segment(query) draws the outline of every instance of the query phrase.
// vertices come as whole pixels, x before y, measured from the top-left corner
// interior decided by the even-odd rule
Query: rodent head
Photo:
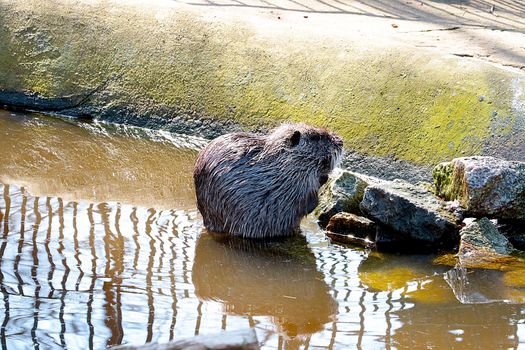
[[[287,158],[282,160],[301,171],[314,175],[319,182],[319,187],[327,182],[330,173],[338,163],[342,155],[343,149],[343,142],[341,138],[325,129],[312,127],[302,123],[286,123],[274,129],[268,136],[266,144],[262,153],[268,155],[277,153],[280,157]]]

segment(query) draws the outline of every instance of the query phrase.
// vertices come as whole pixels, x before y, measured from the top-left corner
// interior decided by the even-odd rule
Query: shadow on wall
[[[458,56],[473,57],[481,58],[523,70],[525,66],[525,48],[500,42],[499,36],[487,35],[485,31],[476,31],[481,29],[507,31],[519,35],[525,31],[525,2],[513,0],[490,1],[486,0],[409,0],[405,1],[363,0],[228,0],[221,1],[215,0],[172,0],[177,2],[198,6],[235,7],[263,9],[271,11],[279,11],[324,14],[345,14],[397,20],[425,22],[446,27],[437,30],[453,31],[451,42],[466,40],[465,42],[473,43],[471,49],[466,54],[459,49]],[[432,32],[434,29],[413,32],[421,34],[428,34],[429,47],[440,47],[432,44],[436,39],[426,32]],[[513,41],[520,41],[517,36]]]
[[[523,28],[525,21],[521,20],[521,14],[525,12],[525,3],[521,1],[449,0],[420,1],[416,0],[411,1],[357,0],[242,0],[228,0],[224,1],[210,0],[173,0],[178,2],[193,5],[227,7],[246,7],[272,10],[306,12],[311,13],[351,14],[402,20],[416,20],[434,23],[456,23],[474,26],[485,27],[478,22],[482,22],[492,27],[499,28]],[[497,10],[497,15],[493,14]]]

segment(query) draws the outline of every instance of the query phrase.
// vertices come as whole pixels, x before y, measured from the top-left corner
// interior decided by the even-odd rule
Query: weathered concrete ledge
[[[165,343],[149,343],[138,345],[123,345],[111,347],[110,349],[117,350],[191,350],[189,349],[198,350],[259,350],[260,348],[256,334],[253,328],[230,331],[224,331],[218,334],[200,335],[191,338]]]
[[[0,0],[0,104],[80,116],[87,115],[106,120],[183,132],[189,132],[211,137],[230,130],[267,128],[285,120],[302,121],[329,128],[341,134],[348,149],[367,156],[425,165],[434,164],[457,156],[478,155],[493,155],[509,159],[525,160],[525,79],[523,70],[508,70],[480,60],[468,59],[412,46],[395,40],[383,33],[393,29],[389,19],[348,20],[351,14],[309,13],[287,11],[285,16],[270,9],[194,6],[171,1],[127,2],[89,0]],[[395,24],[416,31],[429,26],[436,27],[436,23],[398,20]],[[523,29],[513,28],[513,35],[523,35]],[[380,30],[368,30],[367,25]]]

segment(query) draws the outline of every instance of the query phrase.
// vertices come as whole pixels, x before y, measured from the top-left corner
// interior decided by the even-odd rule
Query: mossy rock
[[[492,157],[477,157],[469,157],[457,158],[450,162],[441,163],[434,168],[433,173],[436,194],[446,200],[457,200],[465,209],[466,216],[480,217],[484,216],[514,220],[525,219],[525,162],[509,161]]]

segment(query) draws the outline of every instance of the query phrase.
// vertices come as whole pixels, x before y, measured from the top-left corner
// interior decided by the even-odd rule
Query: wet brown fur
[[[314,128],[302,123],[296,124],[286,123],[266,135],[247,133],[232,133],[216,138],[199,153],[194,170],[194,178],[198,208],[204,219],[204,225],[208,230],[250,238],[263,238],[289,236],[298,231],[301,219],[317,206],[319,189],[335,166],[342,153],[342,139],[324,129]]]

